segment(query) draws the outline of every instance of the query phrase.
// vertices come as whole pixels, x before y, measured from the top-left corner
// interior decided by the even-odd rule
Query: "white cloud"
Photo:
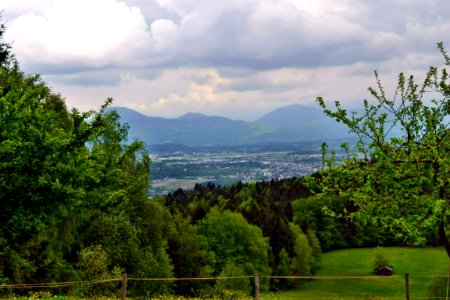
[[[107,96],[116,98],[116,104],[137,109],[147,114],[174,117],[189,111],[251,119],[279,106],[295,103],[313,104],[317,95],[350,103],[368,96],[366,88],[374,83],[371,71],[377,68],[388,87],[395,84],[398,72],[423,74],[430,64],[442,63],[435,45],[442,40],[450,47],[450,1],[356,0],[133,0],[5,0],[6,5],[3,19],[8,20],[7,41],[14,41],[13,50],[27,72],[40,73],[55,89],[66,97],[70,106],[89,108],[98,107]]]
[[[41,68],[45,69],[47,65],[53,68],[81,67],[89,68],[110,65],[122,65],[133,62],[133,53],[142,49],[143,43],[148,37],[146,25],[138,7],[127,7],[124,3],[113,0],[98,0],[94,1],[84,0],[52,1],[44,11],[26,13],[9,22],[5,38],[13,42],[14,50],[22,64],[32,66],[32,69]]]

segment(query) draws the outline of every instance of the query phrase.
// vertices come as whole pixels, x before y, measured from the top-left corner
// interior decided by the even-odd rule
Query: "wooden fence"
[[[92,285],[113,282],[121,282],[120,299],[125,300],[127,296],[127,286],[130,281],[203,281],[213,281],[229,279],[254,279],[254,297],[256,300],[260,300],[261,296],[260,287],[260,279],[280,279],[303,280],[339,280],[362,279],[369,279],[380,278],[380,276],[260,276],[258,274],[247,276],[214,277],[196,278],[133,278],[124,273],[122,278],[117,278],[102,280],[82,281],[51,283],[23,284],[0,284],[0,291],[3,289],[17,289],[22,290],[26,289],[49,288],[71,287],[79,285]],[[411,297],[410,276],[407,272],[404,276],[398,275],[389,276],[389,278],[404,278],[404,299],[408,300],[415,299],[420,299],[427,298],[422,296],[418,297]],[[426,277],[446,277],[448,282],[450,281],[450,277],[441,275],[427,275],[425,276],[414,276],[415,278]],[[442,298],[443,299],[449,300],[449,284],[447,284],[446,297]]]

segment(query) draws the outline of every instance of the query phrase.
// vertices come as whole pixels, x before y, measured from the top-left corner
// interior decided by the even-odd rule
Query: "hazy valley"
[[[194,113],[189,113],[175,119],[149,117],[127,108],[115,108],[121,116],[121,120],[130,126],[129,135],[131,139],[136,138],[145,142],[152,158],[150,188],[150,196],[170,193],[179,188],[189,189],[198,184],[212,183],[216,185],[229,185],[239,181],[247,182],[298,177],[313,173],[321,166],[320,145],[326,141],[330,147],[339,152],[339,146],[343,141],[353,140],[344,127],[325,117],[320,109],[299,105],[292,105],[277,109],[252,122],[248,122]]]

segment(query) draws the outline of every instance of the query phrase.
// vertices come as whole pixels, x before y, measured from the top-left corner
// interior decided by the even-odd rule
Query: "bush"
[[[119,295],[120,283],[107,280],[121,278],[122,271],[120,268],[116,267],[111,268],[109,257],[100,244],[95,246],[90,246],[81,250],[80,255],[80,260],[79,265],[82,276],[85,281],[100,281],[104,280],[107,282],[95,284],[81,284],[71,291],[71,296],[80,297],[104,296]]]
[[[381,247],[376,247],[375,250],[375,256],[373,264],[374,271],[381,267],[387,266],[392,267],[392,265],[390,265],[387,257],[386,257],[384,249]]]
[[[222,279],[217,281],[215,285],[215,289],[218,294],[223,297],[229,299],[239,299],[234,296],[239,295],[249,295],[251,290],[250,278],[234,278],[226,279]],[[235,265],[232,261],[227,261],[227,262],[221,273],[220,272],[219,277],[233,277],[246,276],[246,275],[242,267]]]

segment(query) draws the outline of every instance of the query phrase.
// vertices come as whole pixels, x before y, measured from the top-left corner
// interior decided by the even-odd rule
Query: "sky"
[[[174,118],[189,112],[194,112],[252,121],[277,108],[292,104],[317,106],[315,100],[319,95],[331,102],[338,100],[346,107],[355,107],[365,99],[370,99],[367,88],[376,84],[373,74],[374,70],[378,71],[389,95],[394,95],[397,76],[401,71],[421,78],[430,65],[442,67],[443,60],[436,46],[441,40],[450,50],[450,0],[419,1],[413,0],[147,0],[2,0],[2,22],[6,24],[5,40],[12,44],[12,50],[24,71],[30,74],[40,74],[52,89],[64,97],[69,108],[75,107],[81,110],[98,109],[108,96],[114,98],[114,106],[128,107],[150,116]]]

